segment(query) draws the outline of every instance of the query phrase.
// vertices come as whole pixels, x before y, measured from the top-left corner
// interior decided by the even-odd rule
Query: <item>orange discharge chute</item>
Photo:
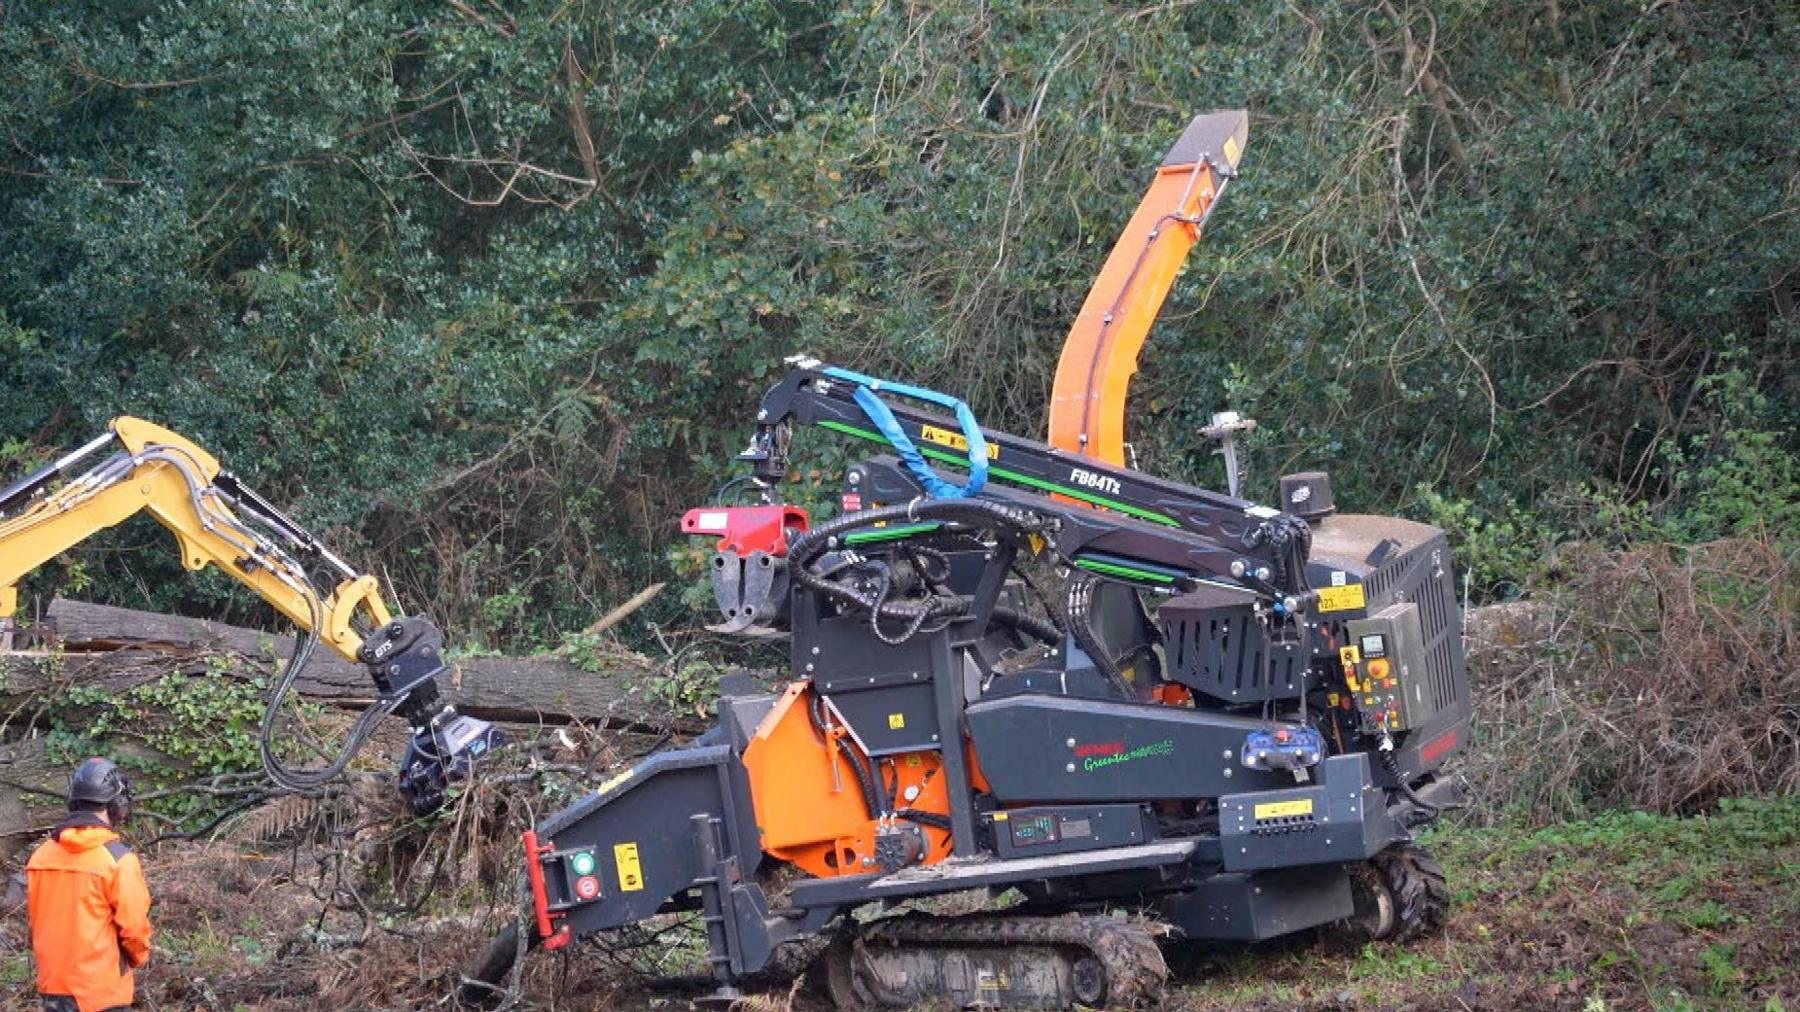
[[[1065,340],[1053,387],[1048,441],[1051,446],[1115,465],[1124,465],[1124,416],[1128,384],[1137,367],[1138,354],[1180,268],[1224,186],[1233,175],[1247,138],[1248,114],[1240,110],[1196,116],[1166,156],[1150,188],[1112,250]]]

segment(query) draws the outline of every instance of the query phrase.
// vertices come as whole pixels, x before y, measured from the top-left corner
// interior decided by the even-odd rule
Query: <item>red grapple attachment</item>
[[[716,600],[725,621],[709,628],[722,633],[776,633],[786,620],[789,584],[785,558],[789,534],[808,531],[810,522],[806,511],[792,505],[699,508],[687,511],[681,520],[684,534],[718,537],[717,549],[711,559],[711,577]]]
[[[802,533],[809,529],[809,516],[799,507],[780,505],[700,508],[687,511],[682,518],[683,533],[700,536],[713,535],[719,536],[718,551],[745,555],[760,550],[778,558],[786,555],[787,531]]]

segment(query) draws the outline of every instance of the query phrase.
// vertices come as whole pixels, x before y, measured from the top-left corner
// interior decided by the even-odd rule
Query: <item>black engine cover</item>
[[[1254,771],[1239,765],[1240,751],[1249,733],[1274,727],[1269,721],[1169,706],[1040,695],[1021,695],[975,703],[967,709],[967,719],[980,767],[995,796],[1001,803],[1113,801],[1212,798],[1229,793],[1296,786],[1292,774]]]

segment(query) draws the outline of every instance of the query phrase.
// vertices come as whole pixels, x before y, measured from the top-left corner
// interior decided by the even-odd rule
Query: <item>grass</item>
[[[1800,797],[1728,801],[1708,815],[1684,818],[1622,812],[1545,828],[1504,827],[1438,829],[1426,840],[1445,864],[1453,890],[1452,919],[1443,936],[1402,946],[1350,944],[1327,935],[1210,953],[1190,967],[1170,1006],[1202,1012],[1214,1010],[1563,1009],[1596,1012],[1619,1010],[1727,1010],[1800,1012]]]

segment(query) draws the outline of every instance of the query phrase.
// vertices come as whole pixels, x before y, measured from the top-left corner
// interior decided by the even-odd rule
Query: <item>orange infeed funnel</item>
[[[1136,370],[1138,354],[1180,268],[1224,186],[1233,175],[1247,138],[1248,113],[1240,110],[1196,116],[1168,153],[1152,184],[1109,255],[1067,337],[1057,369],[1051,402],[1048,443],[1053,447],[1116,465],[1124,465],[1124,414],[1128,384]]]
[[[846,733],[840,724],[827,735],[816,729],[807,711],[813,702],[809,680],[791,683],[757,729],[742,755],[763,850],[775,858],[792,863],[815,878],[867,873],[873,867],[879,823],[869,815],[851,766],[836,749],[834,737]],[[873,773],[892,785],[898,806],[945,816],[948,811],[947,783],[939,755],[932,750],[881,758],[873,763]],[[949,833],[936,827],[921,826],[926,848],[918,863],[930,864],[947,858],[951,851]]]

